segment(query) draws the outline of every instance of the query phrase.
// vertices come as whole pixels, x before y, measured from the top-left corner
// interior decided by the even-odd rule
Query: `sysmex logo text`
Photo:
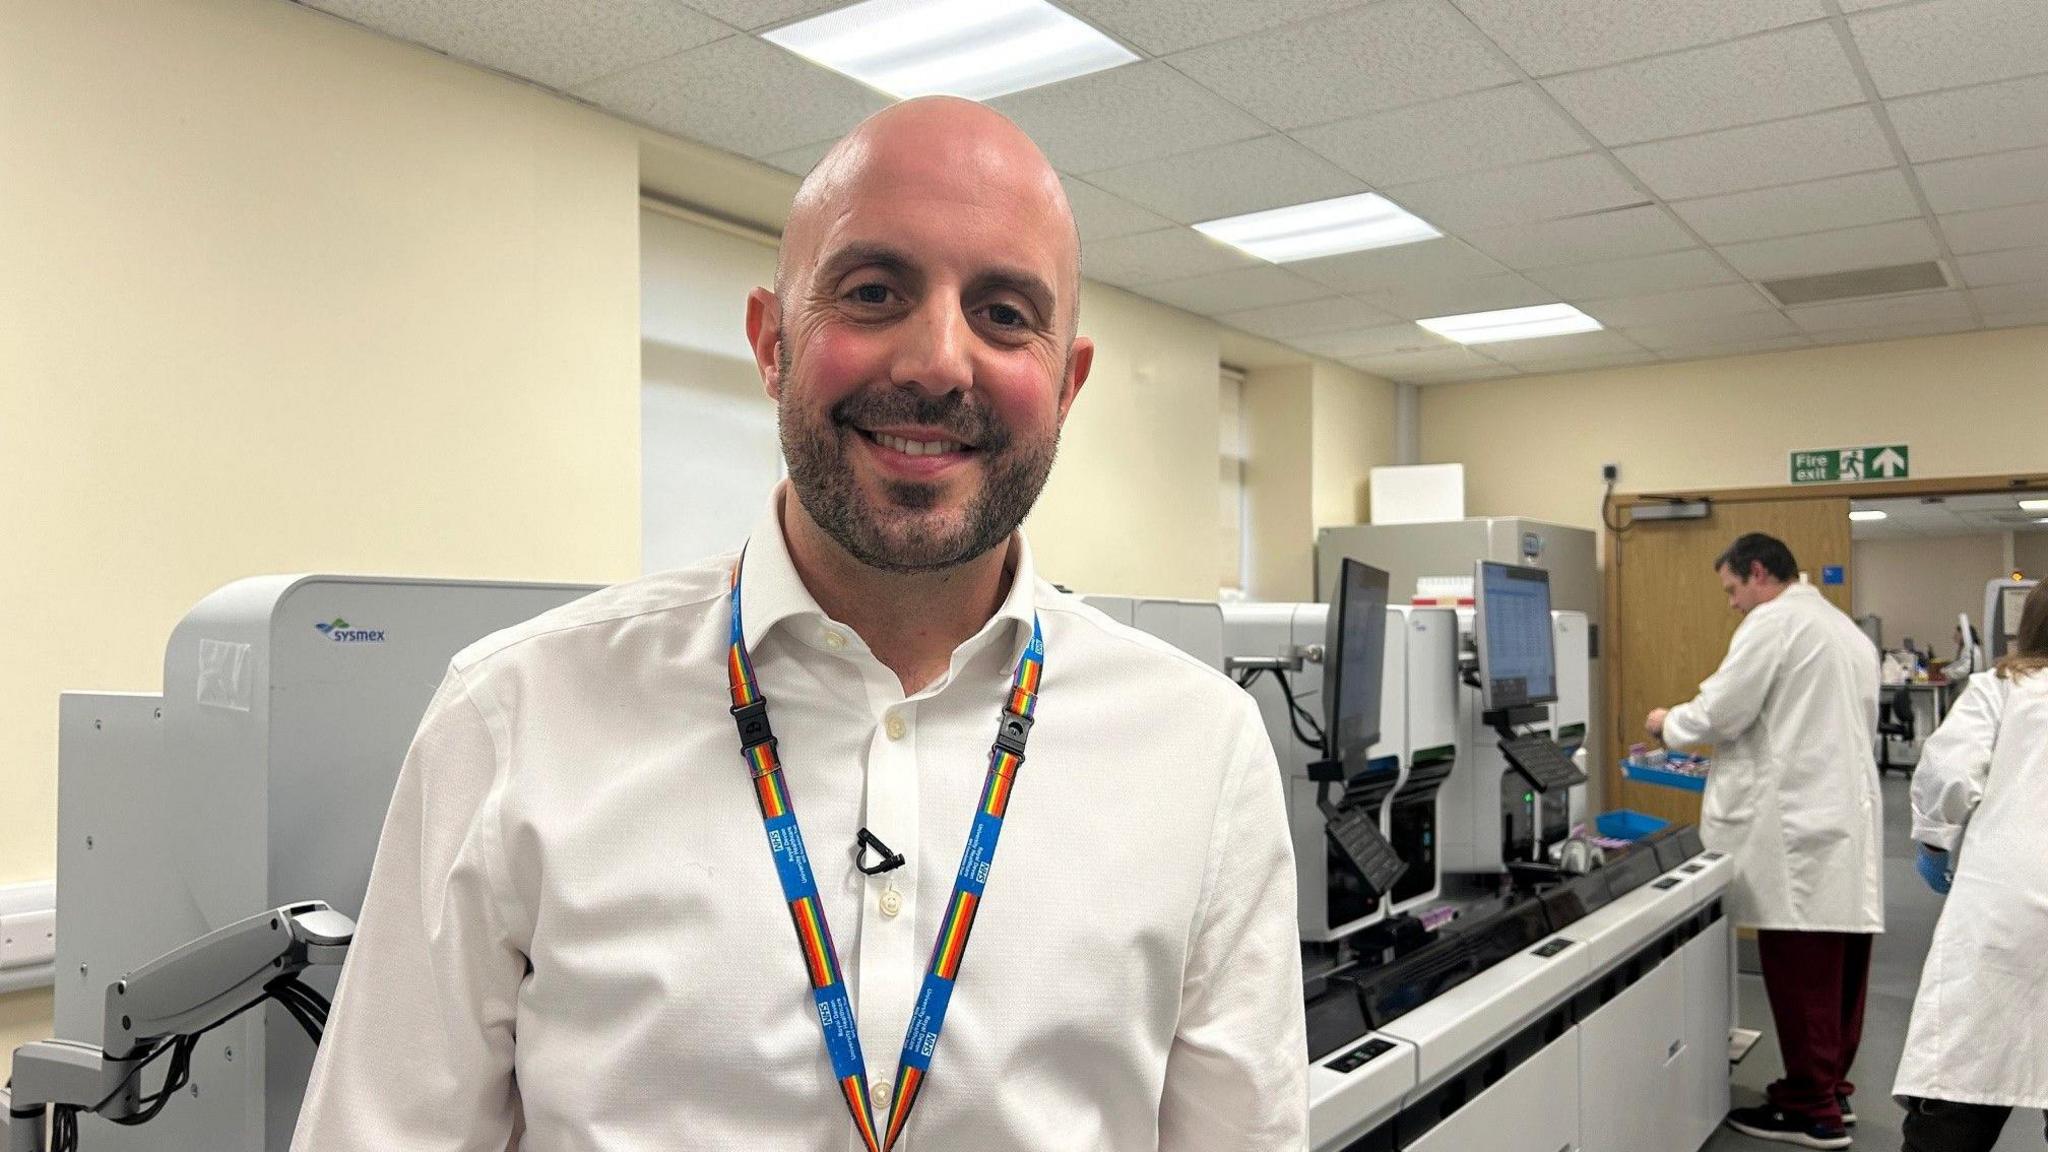
[[[315,628],[333,642],[358,644],[367,643],[384,643],[386,639],[385,630],[360,628],[352,625],[343,618],[338,617],[331,621],[316,623]]]

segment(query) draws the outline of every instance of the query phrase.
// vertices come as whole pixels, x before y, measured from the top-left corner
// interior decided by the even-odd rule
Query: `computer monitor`
[[[1475,574],[1475,634],[1484,711],[1493,712],[1557,701],[1556,670],[1548,572],[1544,569],[1479,560]]]
[[[1379,740],[1389,573],[1347,558],[1341,562],[1337,597],[1328,614],[1325,666],[1326,756],[1355,771],[1365,765],[1367,749]]]

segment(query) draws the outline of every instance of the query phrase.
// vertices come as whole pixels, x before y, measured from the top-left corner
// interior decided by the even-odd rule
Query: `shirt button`
[[[894,918],[901,912],[902,900],[900,893],[891,887],[881,894],[879,902],[881,911],[885,917]]]
[[[844,636],[837,631],[825,630],[822,635],[822,640],[827,648],[835,651],[843,649],[847,642]]]
[[[870,1095],[874,1106],[878,1109],[888,1109],[892,1096],[892,1086],[887,1082],[877,1082],[871,1085]]]
[[[893,741],[904,739],[908,729],[908,724],[900,714],[891,713],[886,719],[884,727],[887,737]]]

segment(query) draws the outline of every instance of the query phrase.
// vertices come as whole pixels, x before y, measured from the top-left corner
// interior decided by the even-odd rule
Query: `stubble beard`
[[[936,397],[915,389],[886,387],[855,392],[818,417],[801,406],[786,340],[777,347],[782,392],[777,406],[780,440],[793,487],[807,514],[847,553],[866,566],[896,573],[934,572],[962,565],[1005,542],[1028,514],[1049,477],[1058,447],[1058,429],[1038,438],[1015,435],[976,395],[953,392]],[[982,476],[980,488],[971,496],[957,524],[948,525],[940,507],[944,486],[906,481],[885,481],[886,507],[876,507],[855,478],[848,451],[860,425],[915,424],[945,430],[955,439],[975,445]]]

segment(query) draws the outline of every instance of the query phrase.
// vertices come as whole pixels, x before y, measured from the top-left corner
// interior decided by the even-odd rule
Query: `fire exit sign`
[[[1791,452],[1789,461],[1790,481],[1795,484],[1903,479],[1909,477],[1909,453],[1906,444],[1850,448],[1826,449]]]

